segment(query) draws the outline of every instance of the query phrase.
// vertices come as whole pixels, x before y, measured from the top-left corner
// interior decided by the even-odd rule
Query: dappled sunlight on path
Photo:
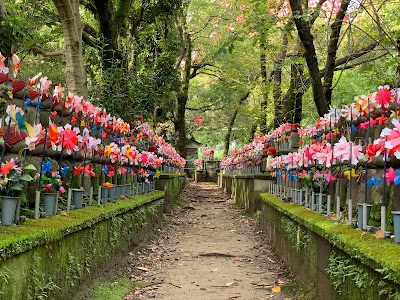
[[[152,243],[137,253],[132,253],[132,264],[128,269],[132,281],[136,282],[136,288],[127,295],[124,299],[146,299],[150,298],[175,300],[202,299],[224,300],[229,299],[293,299],[284,293],[284,286],[288,281],[284,276],[285,272],[276,256],[262,240],[261,233],[257,231],[253,219],[244,216],[241,211],[234,207],[228,196],[214,185],[201,185],[189,184],[185,190],[187,201],[181,212],[175,215],[170,216],[170,224],[163,229],[158,240]]]

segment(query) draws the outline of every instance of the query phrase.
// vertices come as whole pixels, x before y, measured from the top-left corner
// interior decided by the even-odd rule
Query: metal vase
[[[10,225],[14,223],[14,220],[17,206],[17,202],[19,198],[17,197],[1,196],[2,202],[2,214],[1,219],[2,225]]]
[[[72,189],[72,193],[73,205],[75,206],[75,210],[76,209],[82,208],[83,202],[83,196],[84,190],[82,189]]]
[[[56,204],[57,198],[57,193],[44,193],[44,210],[48,216],[54,215],[55,211]]]

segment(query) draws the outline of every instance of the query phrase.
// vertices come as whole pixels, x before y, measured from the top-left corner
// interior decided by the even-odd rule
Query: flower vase
[[[143,183],[137,183],[137,193],[138,195],[143,194]]]
[[[110,187],[108,191],[108,201],[113,202],[116,200],[116,187],[114,186],[115,187]]]
[[[82,208],[83,202],[83,196],[84,190],[82,189],[72,189],[73,205],[74,203],[75,209],[77,209]]]
[[[115,199],[119,199],[122,194],[124,194],[124,185],[116,185],[115,190]]]
[[[56,204],[57,198],[57,193],[44,193],[44,210],[48,216],[54,215],[55,211]]]
[[[101,196],[100,203],[103,204],[107,203],[108,201],[109,193],[109,189],[111,188],[107,187],[102,187],[101,190]]]
[[[394,240],[396,243],[400,243],[400,211],[392,211],[393,218],[394,236],[395,234]]]
[[[2,202],[2,214],[1,219],[2,225],[10,225],[14,223],[14,220],[17,206],[17,202],[19,198],[17,197],[1,196]]]
[[[363,227],[363,203],[361,203],[357,205],[358,213],[358,218],[357,223],[358,221],[357,228],[361,230]],[[367,225],[370,217],[370,213],[372,206],[371,204],[367,204]]]
[[[128,199],[130,196],[130,186],[129,184],[125,184],[123,187],[123,195],[125,195]]]

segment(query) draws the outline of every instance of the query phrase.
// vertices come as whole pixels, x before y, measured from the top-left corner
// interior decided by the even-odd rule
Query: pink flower
[[[59,189],[59,193],[62,193],[60,194],[65,193],[65,191],[64,187],[60,187]]]
[[[50,183],[45,185],[45,189],[50,190],[52,189],[52,185]]]

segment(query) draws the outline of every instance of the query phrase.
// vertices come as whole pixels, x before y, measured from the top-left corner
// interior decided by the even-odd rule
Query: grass
[[[90,300],[105,300],[103,299],[112,300],[119,300],[123,299],[126,294],[131,291],[134,286],[133,282],[131,282],[127,277],[123,277],[114,280],[110,282],[99,282],[94,285],[93,290],[93,298]]]

